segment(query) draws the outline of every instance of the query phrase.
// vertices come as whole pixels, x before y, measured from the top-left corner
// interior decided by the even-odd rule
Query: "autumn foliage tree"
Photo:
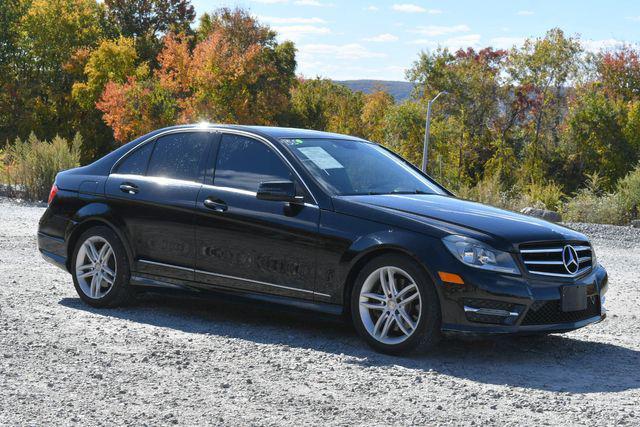
[[[210,24],[199,33],[202,40],[194,44],[191,36],[170,34],[165,38],[163,48],[158,57],[159,68],[148,78],[131,77],[126,83],[109,82],[97,106],[104,114],[105,121],[112,127],[117,140],[124,141],[153,127],[168,123],[182,123],[202,121],[271,125],[279,123],[290,106],[290,90],[295,78],[295,49],[291,42],[277,43],[274,32],[261,25],[245,11],[223,9],[208,18]]]

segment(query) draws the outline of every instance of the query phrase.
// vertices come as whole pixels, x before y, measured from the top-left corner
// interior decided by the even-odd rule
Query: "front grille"
[[[575,277],[587,272],[592,268],[592,250],[590,245],[586,242],[579,242],[574,244],[569,245],[565,243],[541,243],[521,245],[520,250],[521,257],[528,272],[532,274],[548,276],[567,277]],[[578,266],[577,271],[571,272],[565,267],[563,253],[567,247],[572,247],[577,255],[577,260]]]
[[[561,300],[541,301],[535,302],[530,308],[522,322],[522,326],[531,325],[543,325],[550,324],[571,323],[576,322],[600,315],[600,302],[597,295],[588,296],[587,303],[587,308],[584,310],[568,312],[561,311]]]

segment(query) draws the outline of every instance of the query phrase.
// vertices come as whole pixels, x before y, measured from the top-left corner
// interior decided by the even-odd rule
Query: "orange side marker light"
[[[438,272],[438,274],[440,278],[443,282],[463,285],[464,283],[462,277],[456,274],[445,272]]]

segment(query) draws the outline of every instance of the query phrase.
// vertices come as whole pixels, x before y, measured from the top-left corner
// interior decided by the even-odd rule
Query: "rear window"
[[[207,151],[210,135],[206,132],[193,132],[191,133],[180,133],[172,134],[161,137],[156,140],[154,149],[152,154],[147,173],[148,176],[153,176],[192,181],[200,181],[201,175],[201,171]]]
[[[120,174],[145,175],[150,155],[153,149],[153,143],[148,143],[137,149],[127,156],[116,168],[115,172]]]

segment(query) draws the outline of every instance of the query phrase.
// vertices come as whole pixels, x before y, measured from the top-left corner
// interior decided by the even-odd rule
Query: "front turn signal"
[[[438,274],[440,278],[443,282],[463,285],[464,283],[462,277],[458,275],[453,273],[443,272],[438,272]]]

